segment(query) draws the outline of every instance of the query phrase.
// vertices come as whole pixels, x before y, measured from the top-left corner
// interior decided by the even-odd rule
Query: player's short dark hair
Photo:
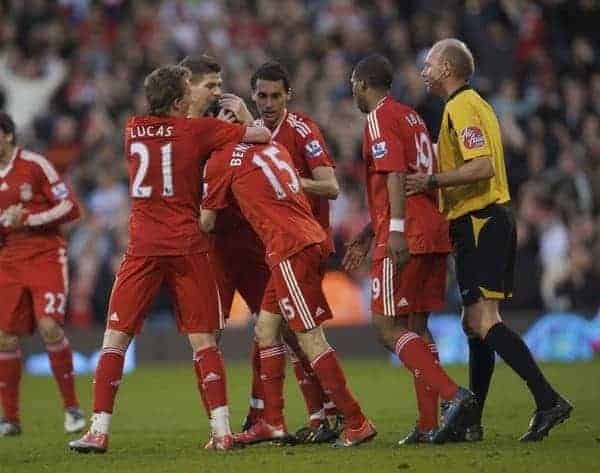
[[[251,85],[252,91],[256,89],[257,80],[278,81],[282,81],[284,87],[287,93],[290,91],[291,87],[289,75],[286,69],[281,63],[274,61],[270,62],[267,62],[261,65],[255,72],[251,78]]]
[[[364,58],[357,63],[354,69],[354,75],[356,79],[364,82],[368,86],[376,89],[387,90],[391,88],[393,80],[393,67],[390,61],[384,56],[380,54],[373,54]]]
[[[175,101],[183,97],[185,92],[185,85],[184,80],[190,77],[191,73],[189,69],[176,65],[178,66],[163,66],[156,69],[145,78],[144,85],[145,94],[149,107],[149,113],[152,115],[161,116],[167,113]]]
[[[220,65],[214,57],[203,53],[202,55],[195,57],[186,56],[184,59],[180,61],[178,65],[186,68],[190,70],[192,75],[191,80],[196,81],[201,80],[205,74],[216,73],[220,73],[222,69]]]
[[[16,127],[14,122],[10,115],[0,110],[0,128],[4,134],[8,134],[12,135],[11,144],[15,145],[16,141]]]

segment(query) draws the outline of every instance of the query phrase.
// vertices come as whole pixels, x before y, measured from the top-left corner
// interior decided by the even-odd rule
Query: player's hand
[[[403,232],[391,231],[388,238],[388,253],[394,264],[397,268],[401,268],[405,266],[408,262],[410,256],[409,254],[407,241]]]
[[[405,190],[407,197],[415,194],[428,192],[427,183],[429,175],[424,173],[416,172],[411,174],[407,174],[405,180]]]
[[[235,115],[232,111],[222,108],[219,112],[216,118],[222,121],[230,123],[236,123],[237,119]]]
[[[233,94],[229,93],[224,93],[219,100],[219,106],[223,109],[225,109],[233,113],[238,121],[246,124],[250,124],[255,120],[249,111],[243,99]]]
[[[348,272],[354,271],[355,270],[362,265],[368,254],[370,249],[373,237],[369,235],[369,236],[360,235],[346,244],[346,251],[342,261],[343,268]]]
[[[12,205],[3,212],[1,216],[0,221],[5,228],[13,229],[18,229],[24,226],[25,218],[25,210],[20,202],[19,204]]]

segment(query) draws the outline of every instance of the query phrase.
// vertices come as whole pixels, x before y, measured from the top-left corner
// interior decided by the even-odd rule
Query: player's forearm
[[[29,213],[26,217],[24,224],[28,227],[56,226],[77,219],[80,215],[79,206],[74,201],[67,199],[61,201],[56,205],[46,211],[34,213]]]
[[[492,178],[494,175],[494,169],[490,157],[481,157],[470,160],[465,164],[454,170],[438,173],[430,177],[428,183],[428,187],[433,188],[446,187],[450,187],[468,184]]]
[[[248,126],[245,134],[242,140],[247,143],[268,143],[271,138],[271,132],[265,127]]]
[[[336,180],[317,180],[306,178],[301,178],[301,185],[304,191],[311,194],[326,197],[327,199],[334,200],[338,197],[339,193],[339,188],[338,184]]]
[[[387,174],[387,186],[390,209],[390,219],[395,219],[400,220],[404,219],[405,211],[405,203],[406,199],[405,192],[405,173],[393,172]]]

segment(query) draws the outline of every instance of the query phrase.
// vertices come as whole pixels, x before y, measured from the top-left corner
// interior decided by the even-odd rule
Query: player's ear
[[[289,88],[286,94],[286,98],[287,100],[291,100],[293,96],[293,92],[292,88]]]

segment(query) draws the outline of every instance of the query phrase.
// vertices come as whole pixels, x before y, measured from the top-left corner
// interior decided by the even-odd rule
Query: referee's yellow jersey
[[[451,95],[446,103],[438,140],[438,150],[440,171],[443,172],[456,169],[469,160],[480,157],[489,156],[495,171],[494,177],[466,185],[442,188],[440,194],[440,209],[450,221],[470,212],[484,208],[494,203],[507,203],[510,199],[500,128],[497,118],[491,106],[474,90],[468,86],[464,86]]]

